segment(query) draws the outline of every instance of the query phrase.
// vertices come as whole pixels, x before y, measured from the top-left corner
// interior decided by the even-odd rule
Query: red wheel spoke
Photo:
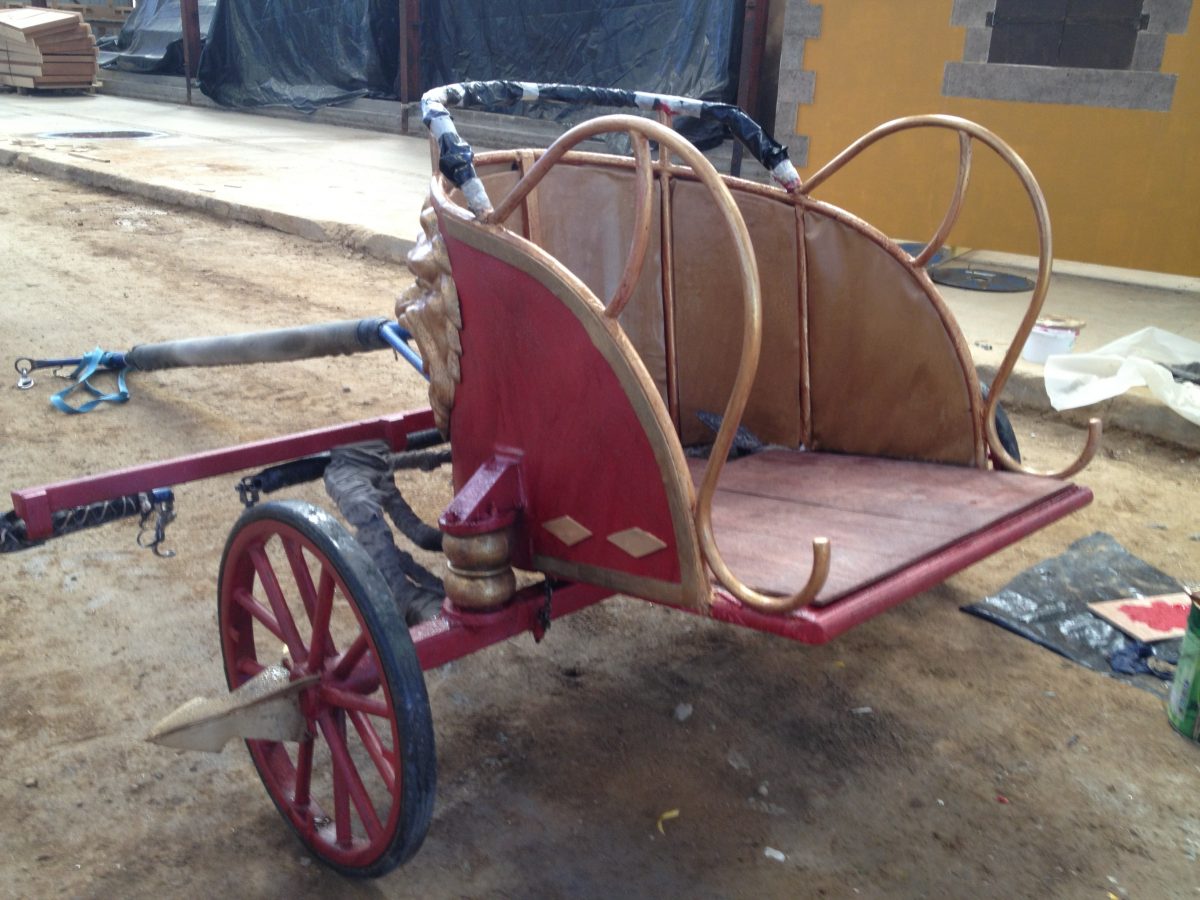
[[[367,635],[361,631],[338,661],[332,672],[333,677],[337,679],[345,679],[357,664],[368,649]]]
[[[321,730],[330,749],[334,771],[335,803],[337,802],[337,785],[340,780],[353,803],[366,830],[369,840],[374,841],[382,832],[382,827],[373,804],[347,748],[343,731],[335,725],[331,716],[327,714],[318,719]],[[339,808],[337,825],[340,842],[342,839],[342,815]]]
[[[313,583],[304,554],[303,546],[293,539],[283,538],[283,544],[286,555],[309,619],[312,620],[316,606],[316,590]]]
[[[349,717],[360,737],[367,751],[374,763],[390,794],[395,795],[396,791],[396,775],[393,755],[385,750],[378,733],[373,724],[364,713],[357,711],[350,711]]]
[[[312,634],[308,667],[310,671],[318,670],[327,654],[336,653],[336,648],[329,632],[329,626],[332,610],[335,583],[331,572],[323,566],[319,586],[314,601],[314,610],[312,616]]]
[[[282,641],[284,640],[282,629],[272,613],[259,603],[252,593],[244,588],[237,588],[234,593],[235,601],[277,638]]]
[[[260,673],[265,667],[254,659],[248,658],[238,659],[237,668],[238,672],[246,675],[252,677]]]
[[[314,741],[310,738],[301,741],[298,749],[295,782],[294,801],[297,807],[304,808],[309,807]],[[311,823],[312,818],[311,813],[307,817]]]
[[[282,632],[282,637],[294,662],[300,665],[307,660],[307,649],[299,633],[273,568],[262,546],[250,547],[248,553],[252,561]]]
[[[357,711],[380,717],[387,717],[389,710],[387,704],[383,699],[370,697],[357,693],[322,684],[319,690],[321,699],[330,705],[338,708]]]
[[[339,765],[336,754],[333,754],[332,782],[334,801],[334,820],[337,844],[349,847],[352,839],[352,825],[350,817],[350,804],[348,786],[344,768]],[[329,720],[329,715],[324,715],[319,721],[319,726],[332,750],[331,734],[338,738],[338,730],[335,724]],[[338,743],[344,749],[345,745]]]

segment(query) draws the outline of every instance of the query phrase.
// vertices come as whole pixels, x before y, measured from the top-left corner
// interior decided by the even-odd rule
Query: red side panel
[[[532,553],[676,583],[681,576],[672,521],[658,465],[647,436],[615,372],[570,308],[538,280],[510,265],[446,236],[462,312],[462,376],[451,418],[455,490],[498,450],[519,452],[527,508],[520,524],[528,543],[516,549],[515,565],[529,568]],[[636,528],[654,536],[666,546],[637,558],[607,539],[611,535]],[[590,534],[570,547],[543,526],[566,515]]]

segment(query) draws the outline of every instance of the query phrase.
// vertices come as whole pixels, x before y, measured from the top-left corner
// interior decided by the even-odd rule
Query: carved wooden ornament
[[[429,396],[437,426],[444,436],[449,436],[450,412],[453,406],[456,387],[461,378],[460,361],[462,350],[460,335],[462,321],[457,291],[452,277],[447,250],[439,232],[436,211],[427,199],[420,218],[422,229],[416,245],[407,257],[408,268],[416,278],[416,283],[405,291],[396,302],[396,317],[400,324],[412,334],[418,345],[429,379]]]

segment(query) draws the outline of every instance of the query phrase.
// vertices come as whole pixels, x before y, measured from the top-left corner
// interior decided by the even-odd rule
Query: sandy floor
[[[427,675],[440,757],[437,808],[428,840],[413,862],[377,883],[347,882],[308,857],[274,810],[241,746],[214,757],[166,750],[141,740],[152,723],[189,697],[224,689],[215,626],[214,580],[224,538],[239,512],[232,476],[181,487],[170,543],[179,556],[161,561],[135,546],[135,524],[118,524],[0,559],[0,697],[1,896],[203,896],[642,897],[1200,897],[1200,749],[1173,734],[1155,697],[1067,662],[956,609],[1082,536],[1104,529],[1151,563],[1180,578],[1200,579],[1198,457],[1116,433],[1080,480],[1095,490],[1096,504],[823,648],[812,648],[618,599],[558,623],[540,646],[525,636]],[[388,313],[408,273],[344,251],[0,170],[0,357],[67,355],[87,348]],[[422,404],[423,384],[406,366],[378,353],[357,359],[136,376],[129,405],[68,418],[47,404],[54,380],[45,374],[32,391],[0,390],[0,490],[17,488]],[[1082,442],[1080,431],[1018,413],[1017,432],[1033,464],[1061,465]],[[427,519],[448,499],[447,474],[433,473],[406,483]],[[659,834],[654,822],[671,808],[681,811]],[[681,702],[695,709],[682,724],[671,713]],[[316,485],[295,494],[321,501]]]

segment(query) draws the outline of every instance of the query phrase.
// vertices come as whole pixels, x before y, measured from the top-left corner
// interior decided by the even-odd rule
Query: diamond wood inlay
[[[564,544],[569,547],[577,544],[592,536],[592,532],[568,515],[557,518],[543,523],[543,527]]]
[[[668,545],[652,534],[635,527],[609,535],[608,540],[631,556],[639,559],[663,549]]]

